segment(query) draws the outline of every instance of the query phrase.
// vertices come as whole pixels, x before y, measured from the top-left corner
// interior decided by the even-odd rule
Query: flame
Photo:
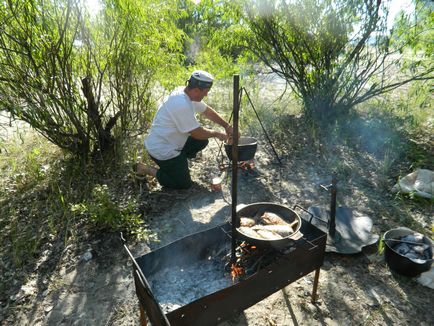
[[[236,277],[239,276],[244,275],[244,269],[242,267],[235,265],[237,264],[232,263],[231,267],[231,271],[232,281],[234,282]]]
[[[249,160],[251,161],[243,161],[240,165],[239,167],[243,170],[245,171],[249,170],[253,170],[255,166],[255,164],[253,160]]]
[[[254,245],[250,245],[245,242],[244,242],[240,245],[240,249],[241,249],[243,253],[250,254],[256,250],[258,248]]]

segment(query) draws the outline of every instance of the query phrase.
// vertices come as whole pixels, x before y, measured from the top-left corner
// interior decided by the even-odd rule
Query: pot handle
[[[296,232],[292,234],[293,235],[288,236],[288,239],[294,240],[298,240],[302,238],[303,237],[303,233],[299,231]]]
[[[415,263],[418,264],[422,265],[428,263],[432,263],[434,260],[434,259],[417,259],[411,258],[404,256],[402,257],[405,257],[409,259]]]
[[[305,212],[310,215],[309,223],[312,224],[311,222],[313,218],[314,218],[323,223],[328,224],[328,221],[326,221],[319,217],[315,215],[301,206],[297,204],[295,204],[293,208],[294,211],[297,208]]]

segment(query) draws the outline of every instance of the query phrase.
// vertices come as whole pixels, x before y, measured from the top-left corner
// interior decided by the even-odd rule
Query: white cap
[[[192,73],[191,77],[193,77],[198,80],[206,82],[213,82],[214,78],[211,74],[205,71],[201,70],[197,70]]]
[[[214,78],[211,74],[205,71],[201,70],[197,70],[192,73],[192,74],[189,80],[188,81],[188,85],[191,87],[207,88],[211,88]]]

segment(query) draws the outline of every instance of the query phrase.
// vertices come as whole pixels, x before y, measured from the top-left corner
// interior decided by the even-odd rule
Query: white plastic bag
[[[416,195],[421,197],[430,199],[434,198],[434,172],[430,170],[424,169],[419,169],[400,179],[398,183],[393,186],[392,190],[393,192],[412,193]]]

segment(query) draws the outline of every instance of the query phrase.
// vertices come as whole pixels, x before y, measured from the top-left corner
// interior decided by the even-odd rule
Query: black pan
[[[257,141],[255,138],[249,137],[241,137],[239,138],[237,148],[238,146],[238,161],[248,161],[253,159],[257,149]],[[226,153],[230,161],[231,159],[232,161],[232,145],[230,144],[224,144],[225,150]]]
[[[402,275],[409,277],[414,277],[430,269],[433,261],[433,249],[431,240],[425,236],[423,238],[423,243],[430,245],[428,251],[430,259],[424,260],[413,260],[395,251],[394,247],[399,241],[398,239],[407,235],[417,233],[414,231],[404,227],[399,227],[388,231],[384,235],[383,240],[385,244],[385,260],[389,268]]]
[[[268,240],[261,238],[252,237],[245,234],[237,228],[237,238],[245,241],[252,245],[255,245],[259,247],[266,247],[283,248],[300,239],[303,235],[300,231],[301,225],[301,217],[293,210],[285,206],[267,202],[257,202],[244,206],[237,211],[238,218],[243,217],[253,217],[257,214],[263,212],[270,212],[278,215],[288,223],[290,224],[294,223],[294,233],[285,238],[274,240]]]

